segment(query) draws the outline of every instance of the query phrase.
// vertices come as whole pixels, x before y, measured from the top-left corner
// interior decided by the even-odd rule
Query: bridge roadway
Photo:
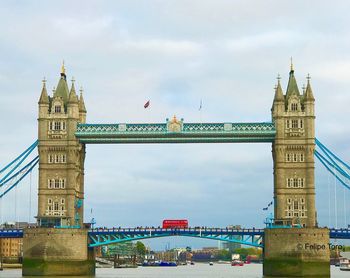
[[[88,234],[90,240],[89,247],[94,247],[116,243],[161,237],[176,236],[182,236],[199,238],[217,240],[240,243],[245,245],[257,247],[263,247],[263,243],[264,229],[257,228],[249,229],[212,228],[205,227],[198,227],[182,229],[167,229],[150,227],[144,228],[120,228],[101,228],[89,229]],[[341,228],[330,228],[330,239],[350,239],[350,228],[345,229]],[[0,238],[23,238],[23,229],[0,229]]]

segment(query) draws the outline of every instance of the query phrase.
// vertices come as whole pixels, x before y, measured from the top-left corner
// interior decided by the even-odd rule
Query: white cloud
[[[349,76],[350,78],[350,59],[348,59],[344,58],[344,59],[336,61],[326,61],[322,63],[315,64],[314,67],[313,74],[312,72],[313,77],[318,78],[321,80],[340,84],[341,83],[346,83],[350,85]]]
[[[256,51],[260,51],[265,48],[270,47],[275,48],[284,47],[288,46],[289,47],[293,45],[298,45],[303,39],[301,35],[291,31],[287,30],[275,30],[277,31],[264,32],[252,35],[235,38],[228,40],[224,45],[228,50],[235,51],[250,51],[254,50]]]
[[[135,51],[150,51],[159,54],[163,53],[173,55],[196,55],[201,53],[203,49],[202,45],[198,43],[184,40],[175,40],[153,39],[144,39],[142,40],[132,40],[118,41],[114,43],[114,48],[118,50],[128,50],[132,52]]]

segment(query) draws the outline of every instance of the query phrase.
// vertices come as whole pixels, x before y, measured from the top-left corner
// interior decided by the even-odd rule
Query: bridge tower
[[[293,63],[291,67],[286,94],[284,96],[281,86],[279,76],[272,108],[272,117],[275,124],[276,132],[275,140],[272,147],[272,151],[274,163],[274,205],[275,221],[281,223],[299,223],[304,227],[313,227],[317,226],[315,203],[314,159],[315,139],[315,119],[314,104],[315,100],[312,91],[309,76],[307,79],[307,87],[303,89],[303,94],[300,93],[294,74]]]
[[[86,110],[82,93],[80,89],[80,98],[77,97],[73,78],[70,90],[68,89],[64,64],[63,64],[57,88],[53,92],[53,97],[49,96],[47,92],[45,80],[43,80],[43,86],[39,102],[38,133],[39,143],[38,147],[39,155],[38,213],[37,218],[38,224],[43,227],[64,226],[77,226],[82,227],[83,219],[84,173],[85,145],[79,143],[75,136],[75,133],[78,123],[85,123],[86,119]]]

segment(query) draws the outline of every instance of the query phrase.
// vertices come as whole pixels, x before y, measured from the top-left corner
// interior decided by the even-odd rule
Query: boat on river
[[[349,259],[345,259],[341,261],[340,264],[340,270],[343,271],[350,271],[350,263]]]

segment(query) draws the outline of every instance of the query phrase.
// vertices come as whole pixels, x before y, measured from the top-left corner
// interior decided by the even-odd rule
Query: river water
[[[173,267],[139,267],[135,269],[130,268],[128,269],[123,269],[103,268],[96,269],[96,274],[95,278],[170,278],[185,278],[189,277],[200,278],[227,278],[231,277],[240,278],[262,278],[262,264],[252,264],[241,267],[232,267],[228,264],[214,264],[212,267],[207,264],[202,264],[198,263],[198,264],[191,266],[192,265]],[[21,269],[7,269],[3,271],[0,271],[0,277],[13,278],[22,278]],[[340,271],[338,268],[331,266],[331,277],[341,278],[342,277],[350,278],[350,273],[345,271]],[[29,278],[29,275],[24,277]],[[60,276],[56,278],[63,278]],[[54,278],[52,275],[50,278]],[[79,278],[84,278],[80,276]]]

